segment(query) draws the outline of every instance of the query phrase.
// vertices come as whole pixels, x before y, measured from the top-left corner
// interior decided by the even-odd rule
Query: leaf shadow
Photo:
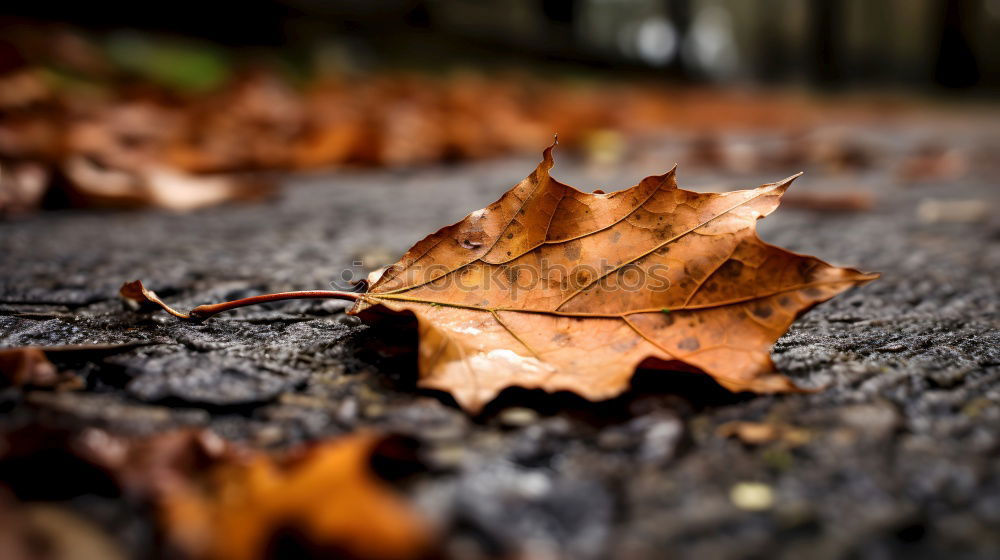
[[[599,426],[618,422],[655,411],[666,411],[685,416],[710,408],[729,406],[760,397],[752,393],[734,393],[721,386],[705,373],[675,368],[676,364],[650,360],[641,364],[632,377],[629,388],[618,396],[602,401],[591,401],[569,391],[550,392],[513,386],[506,388],[473,418],[479,423],[494,422],[504,410],[515,407],[532,409],[541,417],[565,415]],[[461,408],[448,392],[418,387],[416,321],[410,316],[394,316],[390,321],[380,321],[371,328],[360,342],[359,358],[377,368],[381,375],[379,382],[384,388],[403,393],[416,393],[435,398],[449,407]]]

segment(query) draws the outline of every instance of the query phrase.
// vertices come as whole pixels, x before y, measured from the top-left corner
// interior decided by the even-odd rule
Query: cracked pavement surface
[[[468,417],[443,393],[416,390],[409,336],[393,325],[364,325],[338,301],[296,301],[238,310],[195,326],[160,313],[127,312],[116,295],[122,281],[140,278],[178,309],[275,290],[323,289],[360,259],[369,267],[386,264],[426,234],[490,202],[534,168],[536,157],[402,171],[353,171],[293,178],[274,204],[226,206],[192,213],[59,211],[0,223],[0,346],[136,343],[112,352],[54,359],[86,380],[82,391],[0,389],[0,430],[36,423],[143,435],[178,426],[207,426],[228,438],[264,448],[282,448],[365,428],[408,434],[418,439],[427,469],[402,487],[420,511],[443,527],[445,556],[455,558],[747,558],[996,557],[1000,552],[1000,303],[1000,221],[996,217],[922,216],[938,200],[978,201],[991,212],[999,200],[997,163],[951,178],[902,183],[881,165],[845,173],[808,172],[790,191],[856,190],[871,193],[876,204],[868,211],[834,212],[781,207],[759,226],[764,240],[838,264],[882,273],[881,279],[817,307],[797,321],[772,350],[778,368],[817,393],[769,396],[731,395],[700,375],[641,372],[629,393],[608,402],[589,403],[571,395],[508,390],[479,417]],[[616,190],[679,161],[681,187],[720,190],[751,187],[792,174],[796,169],[720,173],[685,164],[675,143],[661,142],[612,168],[597,169],[558,151],[553,176],[578,188]],[[73,504],[119,535],[136,558],[155,554],[150,519],[97,499]],[[727,435],[719,427],[737,421],[793,427],[797,436],[754,444]],[[887,151],[903,151],[939,133],[931,128],[861,130]],[[1000,137],[987,123],[954,140],[960,146],[1000,151]]]

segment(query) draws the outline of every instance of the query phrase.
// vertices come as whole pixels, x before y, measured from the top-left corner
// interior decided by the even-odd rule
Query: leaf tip
[[[128,306],[134,310],[141,310],[147,308],[153,309],[159,308],[176,317],[183,319],[192,320],[196,318],[189,315],[176,311],[160,299],[154,291],[145,288],[141,280],[136,280],[125,282],[120,289],[119,293]]]
[[[785,187],[789,186],[798,178],[805,173],[801,171],[777,182],[776,185],[780,187]]]
[[[867,273],[862,273],[857,277],[858,285],[863,285],[880,278],[882,273],[876,272],[869,272]]]
[[[146,295],[146,291],[140,279],[132,281],[128,281],[123,283],[119,290],[119,295],[126,301],[132,303],[139,304],[150,300]]]
[[[543,150],[543,160],[540,165],[540,167],[545,167],[545,169],[550,169],[554,165],[553,150],[556,145],[558,145],[558,134],[555,133],[553,143],[551,144]]]

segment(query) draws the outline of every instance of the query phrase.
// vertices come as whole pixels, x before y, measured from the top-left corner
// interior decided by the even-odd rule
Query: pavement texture
[[[947,127],[852,129],[881,154],[866,168],[836,172],[808,168],[790,192],[861,191],[875,202],[868,210],[841,212],[782,207],[759,225],[764,240],[832,262],[883,273],[881,279],[817,307],[798,320],[772,351],[779,369],[816,393],[769,396],[727,393],[702,375],[640,371],[629,392],[611,401],[591,403],[572,395],[509,390],[477,417],[466,415],[447,394],[416,389],[413,354],[396,350],[412,343],[412,335],[389,325],[369,325],[344,314],[345,301],[298,301],[237,310],[198,325],[126,310],[116,294],[122,281],[140,278],[179,309],[276,290],[323,289],[350,272],[391,262],[421,237],[491,202],[535,167],[536,157],[402,171],[354,171],[290,178],[279,199],[269,204],[224,206],[194,213],[58,211],[0,223],[0,346],[142,343],[98,354],[55,358],[86,381],[81,391],[0,389],[0,431],[36,424],[100,428],[122,434],[149,434],[180,426],[203,426],[251,446],[279,449],[367,428],[416,437],[428,469],[400,484],[417,509],[442,528],[444,556],[452,558],[984,558],[1000,556],[1000,220],[992,214],[1000,199],[996,159],[962,173],[901,182],[888,160],[931,140],[977,153],[1000,154],[997,126],[964,122]],[[679,141],[657,141],[601,168],[557,150],[554,176],[583,190],[624,188],[679,161],[679,184],[698,190],[749,188],[800,171],[790,167],[721,171],[685,163]],[[156,557],[151,520],[114,501],[81,498],[70,504],[118,535],[133,557]],[[768,436],[755,438],[751,427],[762,425]],[[751,145],[769,141],[749,135]]]

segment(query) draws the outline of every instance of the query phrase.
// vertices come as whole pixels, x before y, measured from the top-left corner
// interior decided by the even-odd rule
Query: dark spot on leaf
[[[773,313],[773,311],[769,306],[760,305],[753,308],[752,313],[757,317],[763,319],[770,317]]]
[[[683,350],[692,351],[696,350],[700,348],[700,344],[697,338],[693,337],[688,337],[681,340],[678,344],[678,348]]]
[[[739,277],[745,264],[740,261],[732,259],[729,259],[719,267],[715,274],[719,275],[721,278],[730,279],[735,279]]]

